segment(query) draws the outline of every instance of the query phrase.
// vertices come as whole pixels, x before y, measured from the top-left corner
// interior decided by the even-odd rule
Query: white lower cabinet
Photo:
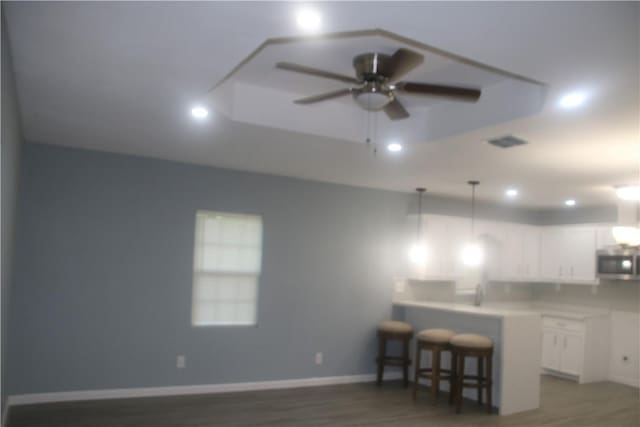
[[[606,380],[607,376],[608,345],[602,345],[608,342],[607,317],[597,317],[584,320],[569,320],[555,317],[543,316],[542,348],[542,359],[541,364],[545,373],[571,377],[582,383]]]

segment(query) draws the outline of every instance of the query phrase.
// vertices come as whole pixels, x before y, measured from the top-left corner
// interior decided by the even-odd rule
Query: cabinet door
[[[555,370],[560,370],[560,355],[558,343],[559,338],[557,332],[553,330],[545,329],[543,331],[542,354],[542,359],[541,363],[543,368]]]
[[[540,251],[540,232],[538,227],[525,226],[523,229],[523,236],[522,240],[523,248],[522,252],[523,256],[523,278],[528,279],[535,279],[539,277]]]
[[[504,242],[505,238],[504,225],[500,223],[487,221],[478,221],[476,228],[476,233],[478,237],[482,239],[485,252],[485,267],[491,279],[499,279],[503,277],[504,264],[503,260],[504,252]]]
[[[446,276],[447,266],[447,250],[449,243],[447,236],[447,225],[445,217],[434,215],[424,215],[423,219],[424,239],[426,251],[425,272],[426,276]]]
[[[447,237],[449,244],[447,251],[448,257],[447,267],[450,275],[459,276],[465,275],[469,269],[464,265],[462,256],[463,248],[472,240],[471,229],[471,223],[470,219],[458,217],[450,217],[447,222]]]
[[[595,228],[568,228],[564,230],[563,236],[563,240],[567,256],[565,269],[567,279],[580,280],[591,280],[595,279],[595,262],[596,240],[596,232]]]
[[[560,372],[578,376],[581,374],[584,356],[584,340],[581,335],[565,334],[561,335],[562,342],[560,362]]]
[[[601,249],[612,246],[617,246],[617,242],[615,240],[613,236],[612,229],[614,227],[608,226],[599,226],[596,231],[597,235],[596,237],[597,243],[596,245],[597,249]]]
[[[510,279],[520,279],[523,275],[523,227],[511,224],[505,228],[505,239],[503,247],[503,277]]]
[[[562,238],[560,229],[553,227],[547,227],[542,230],[540,237],[540,276],[545,279],[558,279],[562,277],[563,270],[562,272],[563,251],[561,247]]]

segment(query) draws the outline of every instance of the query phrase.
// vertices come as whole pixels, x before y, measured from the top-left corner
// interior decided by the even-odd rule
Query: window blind
[[[262,220],[260,216],[206,211],[197,211],[196,216],[196,223],[193,274],[192,324],[196,326],[213,325],[256,325],[257,300],[258,286],[261,270],[262,240]]]

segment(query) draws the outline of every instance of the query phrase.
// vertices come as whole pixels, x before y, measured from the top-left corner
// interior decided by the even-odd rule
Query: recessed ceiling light
[[[514,198],[518,196],[518,190],[514,188],[510,188],[505,191],[505,196],[509,197],[510,198]]]
[[[626,186],[621,186],[616,188],[616,193],[619,198],[623,200],[632,201],[636,201],[640,200],[640,185],[628,185]]]
[[[397,143],[391,143],[387,145],[387,147],[388,151],[393,152],[398,152],[402,151],[403,148],[401,144]]]
[[[567,94],[560,98],[559,104],[562,108],[569,109],[578,107],[583,104],[587,100],[587,95],[583,92],[572,92]]]
[[[303,9],[298,12],[296,16],[296,20],[298,27],[306,31],[315,31],[319,29],[322,21],[321,16],[316,10],[310,9]]]
[[[564,202],[565,205],[571,207],[576,205],[576,201],[573,199],[569,199]]]
[[[191,109],[191,114],[194,118],[199,119],[203,119],[207,117],[209,113],[207,109],[205,107],[201,106],[196,106]]]

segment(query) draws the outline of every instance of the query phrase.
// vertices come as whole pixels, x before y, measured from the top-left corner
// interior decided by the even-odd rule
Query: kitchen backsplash
[[[544,302],[560,304],[576,305],[613,310],[639,312],[640,310],[640,283],[609,281],[611,282],[603,282],[598,286],[560,285],[558,289],[554,284],[536,284],[532,289],[534,300]]]

